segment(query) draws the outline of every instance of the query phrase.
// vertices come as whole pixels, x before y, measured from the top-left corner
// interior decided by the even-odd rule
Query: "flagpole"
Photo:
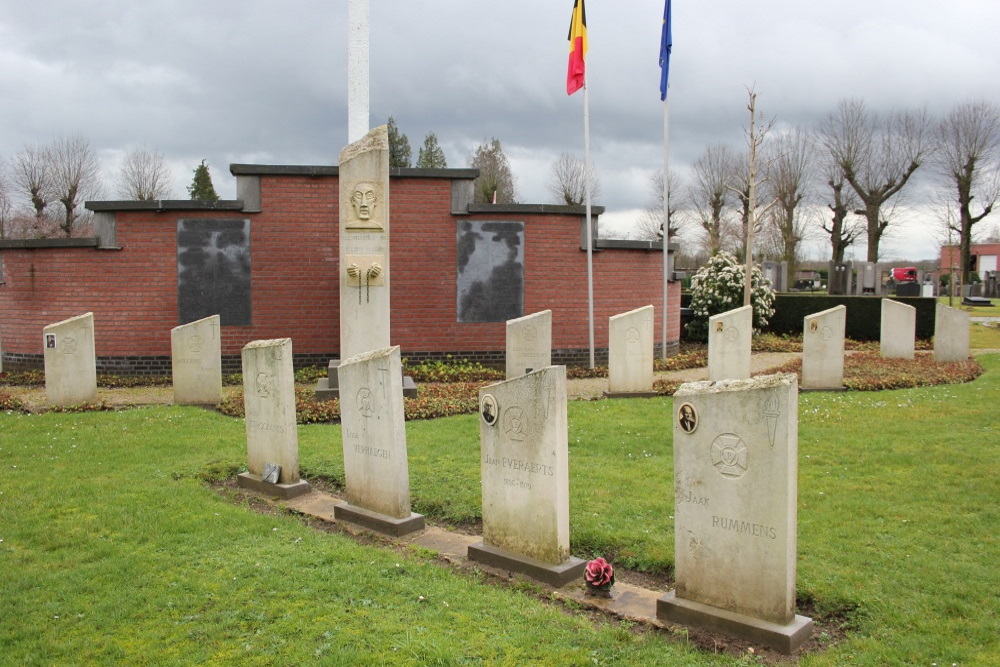
[[[595,366],[594,305],[593,276],[593,238],[591,205],[589,119],[589,87],[587,83],[587,74],[585,69],[584,74],[583,96],[584,116],[584,171],[586,210],[587,268],[588,302],[589,340],[589,366],[592,370]]]
[[[663,292],[661,350],[662,358],[666,360],[668,356],[667,343],[668,304],[669,256],[668,246],[669,242],[669,189],[668,185],[669,175],[669,100],[664,99],[664,121],[663,178],[663,278],[662,283]]]

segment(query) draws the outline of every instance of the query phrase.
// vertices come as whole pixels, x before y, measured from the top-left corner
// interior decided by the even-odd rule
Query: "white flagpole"
[[[588,303],[590,368],[595,368],[594,312],[593,271],[592,257],[593,250],[590,173],[589,116],[589,87],[587,83],[587,73],[585,68],[584,73],[583,99],[584,103],[584,168],[586,211],[587,266]]]
[[[663,360],[668,358],[667,343],[668,301],[669,259],[668,245],[669,241],[669,190],[668,186],[669,160],[669,100],[664,99],[664,142],[663,159],[664,163],[663,172],[663,277],[662,282],[663,296],[662,313],[661,352]]]

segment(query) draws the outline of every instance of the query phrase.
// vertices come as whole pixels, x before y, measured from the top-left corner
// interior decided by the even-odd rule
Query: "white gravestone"
[[[880,353],[883,358],[892,358],[913,359],[915,352],[915,330],[916,308],[888,299],[881,299]]]
[[[338,369],[340,389],[343,451],[348,504],[334,507],[335,518],[358,524],[386,534],[398,536],[422,530],[424,526],[423,516],[411,512],[403,398],[400,348],[396,346],[369,352],[343,360]]]
[[[291,338],[252,341],[242,349],[245,418],[248,458],[248,472],[238,475],[239,485],[274,495],[291,498],[309,491],[309,484],[300,478],[299,471],[295,397]]]
[[[751,380],[706,381],[683,384],[674,395],[673,428],[675,523],[675,590],[658,599],[657,613],[662,619],[693,626],[705,626],[791,652],[811,635],[812,620],[795,614],[797,527],[797,379],[794,374],[760,376]]]
[[[843,390],[845,328],[846,324],[846,306],[842,305],[804,317],[802,370],[802,389],[810,389]]]
[[[934,358],[936,362],[947,362],[964,361],[968,359],[970,351],[970,317],[968,313],[937,303],[936,310],[934,341]]]
[[[506,321],[506,379],[511,379],[536,369],[544,368],[551,365],[551,348],[552,314],[550,309],[541,312]]]
[[[708,364],[709,380],[716,381],[727,379],[749,379],[751,375],[751,345],[753,329],[752,324],[752,306],[745,306],[709,317],[708,346]]]
[[[570,556],[569,527],[569,495],[566,378],[564,366],[550,366],[520,377],[484,387],[479,391],[480,413],[483,541],[468,547],[469,560],[521,573],[554,586],[562,586],[582,576],[586,562]]]
[[[43,342],[46,396],[50,405],[70,405],[85,402],[95,402],[97,397],[95,335],[93,313],[85,314],[43,327]]]
[[[175,404],[215,405],[221,401],[222,391],[220,316],[214,315],[171,329],[171,340],[172,379]]]
[[[654,307],[650,305],[610,317],[609,322],[608,383],[608,396],[634,395],[643,396],[655,395],[653,388],[653,365]]]

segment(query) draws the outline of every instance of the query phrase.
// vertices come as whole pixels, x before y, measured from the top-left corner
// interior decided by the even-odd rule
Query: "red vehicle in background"
[[[917,282],[918,279],[916,267],[904,267],[900,268],[893,268],[891,272],[891,276],[894,282],[898,283],[903,282]]]

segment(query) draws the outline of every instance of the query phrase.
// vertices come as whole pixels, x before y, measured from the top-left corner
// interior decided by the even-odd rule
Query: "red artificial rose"
[[[594,588],[607,588],[614,584],[614,571],[612,565],[603,558],[600,557],[588,562],[585,573],[585,579],[588,586]]]

